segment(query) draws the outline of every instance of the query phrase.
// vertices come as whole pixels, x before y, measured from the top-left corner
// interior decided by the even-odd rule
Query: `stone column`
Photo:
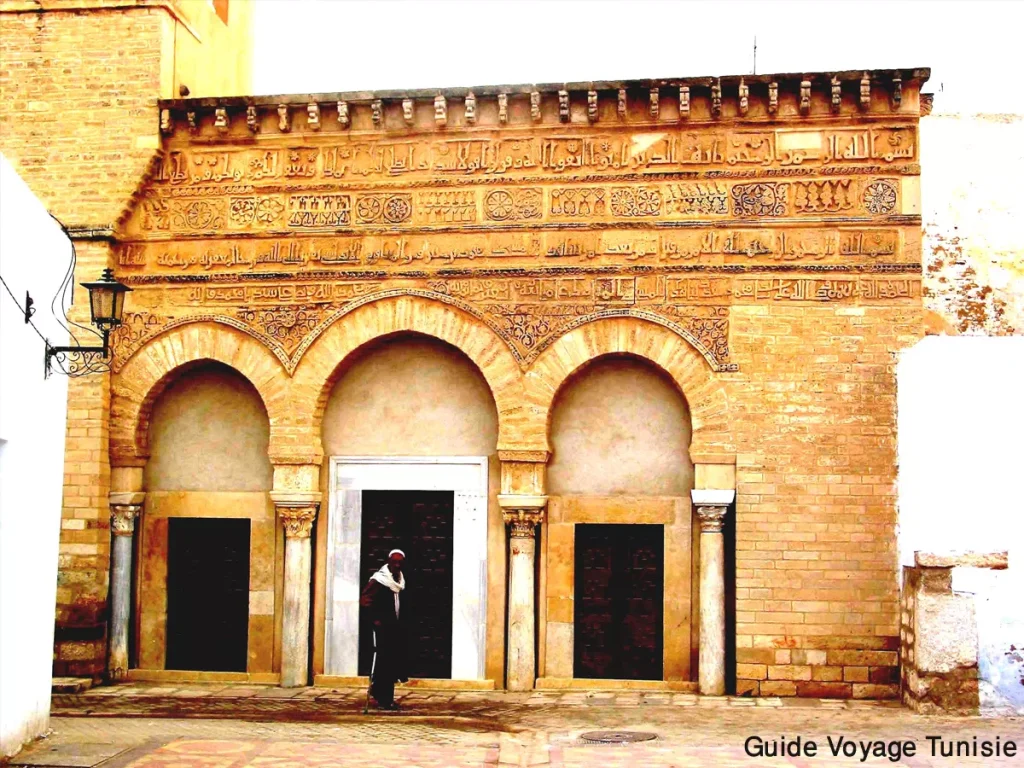
[[[699,692],[706,695],[723,695],[725,691],[725,619],[723,522],[728,508],[735,496],[735,490],[693,490],[690,495],[696,507],[700,525],[700,623],[698,668],[699,672]]]
[[[136,518],[140,515],[145,494],[140,492],[130,493],[110,493],[109,498],[111,516],[112,548],[112,561],[109,599],[111,613],[108,664],[108,675],[110,680],[115,681],[126,679],[128,669],[128,641],[133,550],[133,536]]]
[[[543,520],[546,496],[498,495],[505,523],[509,526],[509,572],[507,663],[507,679],[506,686],[508,690],[533,690],[536,678],[536,634],[535,575],[536,528]]]
[[[284,525],[286,539],[285,546],[285,567],[283,609],[283,624],[280,686],[285,687],[298,687],[308,685],[308,653],[310,632],[311,532],[318,508],[320,503],[306,500],[294,500],[282,501],[275,499],[276,511]]]

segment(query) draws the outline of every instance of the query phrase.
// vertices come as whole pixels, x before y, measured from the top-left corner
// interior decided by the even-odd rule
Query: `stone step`
[[[80,693],[92,687],[94,681],[90,678],[68,677],[53,677],[51,691],[56,694]]]

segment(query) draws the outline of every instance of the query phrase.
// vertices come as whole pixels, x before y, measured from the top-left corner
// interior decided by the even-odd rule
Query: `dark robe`
[[[368,609],[374,633],[375,660],[371,677],[370,694],[377,702],[378,706],[392,706],[394,699],[394,686],[396,681],[408,682],[404,624],[405,607],[401,598],[405,591],[400,594],[399,617],[395,614],[394,591],[371,578],[362,593],[360,604]]]

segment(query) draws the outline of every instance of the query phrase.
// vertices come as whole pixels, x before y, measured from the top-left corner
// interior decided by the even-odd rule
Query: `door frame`
[[[454,496],[453,553],[452,680],[484,680],[486,624],[488,460],[486,456],[413,457],[409,456],[332,456],[329,460],[329,481],[330,485],[327,542],[324,674],[334,676],[356,676],[358,667],[359,598],[362,588],[359,559],[361,542],[362,491],[452,491]]]

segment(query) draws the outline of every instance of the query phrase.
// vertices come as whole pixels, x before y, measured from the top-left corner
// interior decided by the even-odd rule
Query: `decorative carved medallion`
[[[786,215],[787,209],[787,185],[770,182],[762,182],[750,184],[738,184],[733,186],[731,191],[734,215],[741,216],[756,216],[779,217]]]
[[[865,207],[869,213],[877,215],[891,214],[895,209],[897,200],[897,190],[894,182],[887,180],[876,180],[866,186],[863,196]]]

